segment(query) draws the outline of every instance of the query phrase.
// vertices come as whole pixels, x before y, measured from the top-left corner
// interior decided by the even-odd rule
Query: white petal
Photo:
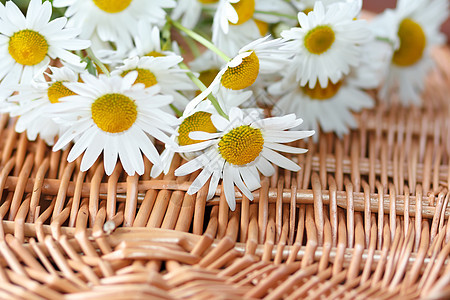
[[[273,163],[283,168],[291,171],[295,171],[295,172],[300,170],[300,167],[294,162],[280,154],[268,148],[263,148],[261,155],[262,155],[267,159]]]

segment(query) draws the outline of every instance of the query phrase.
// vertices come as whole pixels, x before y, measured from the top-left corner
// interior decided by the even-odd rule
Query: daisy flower
[[[212,133],[218,132],[213,124],[211,118],[212,114],[217,114],[217,111],[209,100],[205,100],[200,103],[193,111],[179,118],[180,124],[176,130],[178,132],[171,137],[178,145],[183,146],[190,145],[201,142],[190,138],[189,133],[196,131],[202,131]],[[238,107],[245,102],[251,97],[252,93],[250,90],[245,92],[237,92],[220,95],[217,100],[223,111],[228,114],[233,107]],[[151,176],[155,178],[163,172],[167,175],[174,155],[177,150],[178,149],[170,145],[166,145],[164,150],[161,155],[162,165],[154,165],[151,172]],[[201,150],[196,152],[180,153],[184,158],[189,160],[194,158],[201,154]],[[227,98],[222,98],[223,96]]]
[[[85,67],[80,61],[81,58],[67,50],[79,50],[84,49],[90,46],[90,41],[75,39],[79,32],[77,29],[65,29],[67,18],[60,18],[50,21],[52,11],[52,7],[50,1],[31,0],[28,7],[26,18],[12,0],[8,1],[4,7],[0,2],[0,98],[9,96],[13,92],[10,87],[22,83],[27,83],[37,76],[43,77],[43,73],[49,64],[51,58],[54,59],[58,58],[64,62],[74,66]]]
[[[254,40],[267,35],[269,32],[269,24],[273,24],[282,21],[289,22],[290,20],[284,17],[280,17],[280,15],[294,15],[295,12],[292,6],[284,0],[261,0],[257,1],[253,0],[222,0],[219,4],[213,20],[212,31],[212,40],[214,44],[228,55],[234,55],[238,49]]]
[[[167,94],[173,96],[174,100],[173,104],[179,109],[183,110],[189,101],[184,95],[179,92],[184,91],[192,91],[197,90],[195,86],[186,74],[186,71],[179,68],[178,64],[183,61],[183,57],[176,55],[170,55],[172,56],[158,57],[153,57],[145,56],[140,58],[136,56],[125,60],[122,66],[117,67],[117,69],[110,74],[115,75],[119,75],[123,76],[127,74],[131,71],[138,71],[138,76],[135,82],[144,84],[147,88],[156,84],[160,86],[162,94]]]
[[[110,41],[119,44],[131,45],[133,33],[135,32],[139,22],[143,21],[149,24],[154,24],[161,25],[165,23],[165,19],[166,13],[163,9],[174,7],[176,3],[172,0],[111,0],[107,1],[103,0],[54,0],[52,4],[56,7],[67,7],[65,14],[69,19],[68,25],[72,27],[77,27],[81,28],[81,37],[85,38],[89,38],[96,32],[102,41]]]
[[[351,112],[357,112],[364,108],[369,108],[373,107],[374,102],[372,98],[359,87],[344,79],[334,84],[329,82],[326,88],[322,88],[318,83],[313,89],[308,86],[300,86],[297,81],[292,80],[289,85],[283,86],[282,91],[277,90],[278,86],[273,86],[269,90],[272,94],[276,94],[287,91],[276,104],[274,111],[277,115],[282,115],[286,113],[294,113],[304,118],[304,128],[312,128],[317,131],[319,124],[324,132],[334,132],[340,137],[349,132],[349,128],[356,128],[357,124]],[[315,135],[315,141],[317,142],[319,136]]]
[[[295,54],[290,72],[303,87],[308,83],[310,88],[314,88],[318,80],[322,88],[326,88],[329,81],[335,84],[345,75],[349,73],[352,66],[356,67],[361,63],[362,45],[370,40],[372,36],[365,20],[354,20],[359,13],[361,8],[357,1],[353,1],[349,3],[335,3],[330,5],[325,8],[321,1],[317,1],[314,6],[314,9],[306,15],[303,11],[298,13],[298,18],[301,28],[296,27],[281,33],[281,36],[290,41],[282,48],[294,52]]]
[[[188,194],[194,194],[211,178],[208,194],[208,200],[214,196],[219,180],[223,177],[223,186],[226,199],[231,210],[235,210],[236,205],[235,198],[235,184],[248,199],[253,200],[252,192],[260,187],[260,172],[265,176],[270,176],[274,174],[275,170],[271,162],[290,171],[298,171],[300,168],[296,163],[277,152],[278,151],[297,154],[306,152],[307,150],[281,144],[295,141],[312,135],[315,131],[284,131],[302,124],[302,120],[297,118],[292,114],[280,117],[261,119],[257,110],[246,115],[237,107],[231,109],[228,120],[218,115],[212,115],[211,120],[218,133],[196,132],[190,133],[189,138],[196,140],[204,140],[199,143],[180,147],[179,151],[187,152],[204,150],[203,154],[179,167],[175,172],[175,176],[182,176],[193,173],[199,169],[203,169],[188,189]]]
[[[150,27],[144,22],[140,22],[138,25],[137,31],[133,37],[135,47],[131,50],[130,48],[129,57],[138,56],[150,56],[157,57],[161,56],[178,55],[172,51],[162,50],[161,44],[160,29],[156,26]],[[171,48],[178,49],[178,45],[174,41]]]
[[[84,152],[81,164],[81,171],[85,171],[91,167],[103,150],[104,165],[106,174],[109,175],[113,172],[118,156],[127,175],[144,174],[143,154],[154,164],[161,164],[159,155],[149,136],[153,136],[165,143],[172,143],[166,133],[170,134],[174,133],[172,126],[177,126],[177,118],[161,110],[161,107],[168,105],[173,100],[171,96],[159,94],[159,86],[157,85],[147,88],[142,84],[134,84],[139,72],[131,72],[124,77],[118,76],[107,77],[101,74],[98,78],[89,74],[81,74],[82,83],[76,82],[64,84],[77,95],[61,98],[59,103],[54,104],[51,109],[52,115],[67,123],[69,128],[58,140],[52,149],[55,151],[59,150],[76,138],[76,140],[68,156],[68,162],[73,161]]]
[[[278,50],[284,43],[283,39],[268,40],[269,36],[259,39],[241,48],[237,56],[232,59],[221,69],[207,89],[200,94],[189,103],[186,108],[185,113],[189,113],[195,106],[211,93],[215,94],[220,93],[225,93],[230,90],[238,91],[250,87],[256,80],[259,74],[265,74],[277,72],[283,68],[287,64],[290,53]]]
[[[133,36],[133,46],[121,44],[115,49],[108,44],[99,40],[95,44],[95,49],[93,40],[93,48],[96,56],[104,63],[115,66],[122,64],[125,59],[137,56],[141,57],[146,56],[151,56],[155,57],[177,55],[174,51],[162,50],[161,44],[160,31],[157,26],[149,26],[146,22],[140,21],[137,29]],[[172,47],[179,54],[179,45],[173,40]]]
[[[269,87],[270,94],[281,96],[281,97],[272,110],[273,115],[283,115],[287,113],[294,113],[304,119],[303,128],[311,128],[318,131],[319,125],[323,132],[334,132],[340,137],[348,133],[350,128],[356,128],[357,124],[351,112],[358,112],[365,108],[370,108],[374,105],[374,101],[370,95],[366,93],[365,89],[374,89],[379,85],[383,77],[383,70],[385,63],[389,57],[389,46],[383,42],[374,40],[364,46],[363,62],[357,68],[353,68],[349,74],[343,77],[336,83],[328,82],[327,87],[323,89],[318,82],[315,87],[310,88],[309,85],[301,86],[295,77],[287,75],[280,81]],[[318,133],[314,137],[316,142],[318,139]]]
[[[28,140],[34,141],[39,134],[41,139],[45,140],[48,145],[53,145],[56,136],[61,135],[64,130],[64,125],[55,123],[49,113],[49,109],[54,103],[58,103],[60,98],[76,94],[63,85],[64,82],[76,82],[79,76],[70,68],[66,66],[61,68],[49,67],[52,74],[48,74],[50,81],[41,80],[39,81],[33,81],[27,85],[23,84],[18,89],[19,93],[8,98],[8,101],[16,105],[8,107],[12,108],[9,114],[13,117],[19,116],[15,129],[19,133],[26,131]]]
[[[412,104],[421,105],[421,94],[424,89],[426,75],[434,65],[430,55],[430,48],[445,43],[445,36],[438,30],[449,15],[449,2],[446,0],[415,0],[411,1],[399,0],[396,10],[389,10],[381,15],[374,21],[378,28],[377,35],[387,38],[395,42],[396,48],[392,55],[392,58],[388,68],[386,77],[380,92],[381,99],[388,100],[394,91],[398,91],[398,95],[401,102],[406,105]]]

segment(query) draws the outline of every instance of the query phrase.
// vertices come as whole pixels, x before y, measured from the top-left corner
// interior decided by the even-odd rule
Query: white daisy
[[[289,113],[293,113],[304,119],[304,122],[300,128],[311,128],[318,132],[319,125],[323,132],[334,132],[340,137],[348,133],[350,128],[357,128],[357,124],[351,112],[358,112],[365,108],[371,108],[374,104],[374,99],[364,90],[376,88],[380,83],[382,76],[382,54],[386,47],[385,43],[375,42],[366,47],[364,63],[351,71],[349,75],[342,78],[336,83],[328,82],[327,87],[323,89],[317,82],[315,87],[310,88],[308,84],[303,86],[292,76],[286,75],[283,80],[269,87],[269,92],[274,95],[281,95],[281,97],[272,110],[273,115],[283,115]],[[318,133],[314,137],[316,142],[318,139]]]
[[[136,56],[125,60],[122,66],[120,66],[110,74],[123,76],[127,74],[131,71],[138,71],[138,76],[135,83],[143,83],[147,88],[156,84],[160,86],[162,94],[167,94],[173,96],[174,100],[173,104],[180,110],[184,110],[185,106],[190,101],[180,92],[187,91],[193,91],[197,89],[196,87],[186,74],[186,70],[180,69],[177,65],[183,61],[182,56],[172,55],[171,56],[155,57],[145,56],[140,58]]]
[[[393,52],[391,62],[383,85],[380,91],[381,98],[388,101],[393,92],[398,91],[398,96],[402,103],[406,105],[412,104],[421,105],[421,94],[424,89],[426,75],[434,65],[430,55],[430,48],[445,43],[445,35],[439,32],[440,27],[449,15],[449,2],[446,0],[407,0],[399,0],[396,10],[388,10],[377,18],[373,27],[377,28],[377,35],[387,38],[393,41],[396,46],[395,52]]]
[[[283,38],[290,40],[284,48],[295,53],[294,60],[291,66],[290,72],[303,87],[308,82],[310,88],[315,87],[317,80],[324,89],[327,85],[329,80],[333,83],[337,83],[342,76],[350,73],[350,67],[356,67],[361,63],[362,45],[370,41],[372,37],[365,20],[354,20],[360,12],[360,3],[353,1],[349,3],[335,3],[330,5],[325,8],[321,1],[317,1],[314,6],[314,10],[306,14],[302,12],[298,13],[299,22],[301,27],[288,30],[281,33]]]
[[[171,137],[178,145],[183,146],[199,143],[200,141],[192,140],[189,136],[190,133],[196,131],[202,131],[212,133],[218,132],[212,123],[211,116],[218,113],[210,101],[206,99],[199,104],[193,111],[179,118],[180,124],[177,129],[177,133]],[[228,114],[233,107],[238,107],[249,99],[252,94],[251,90],[250,91],[242,92],[227,93],[216,98],[222,110],[227,114]],[[177,148],[170,145],[165,145],[165,149],[161,155],[162,165],[156,165],[152,168],[151,175],[153,177],[157,177],[163,172],[167,175],[174,155],[177,150]],[[201,150],[196,152],[180,153],[183,157],[189,160],[194,158],[201,154]],[[222,98],[223,95],[226,98]]]
[[[137,31],[133,37],[135,48],[131,49],[128,55],[129,57],[138,56],[151,56],[156,57],[163,56],[178,55],[172,51],[162,50],[160,32],[159,28],[156,26],[149,27],[145,22],[139,22]],[[176,50],[179,47],[175,41],[172,44],[172,49]]]
[[[42,81],[33,81],[27,84],[22,84],[18,89],[19,93],[8,98],[8,101],[16,105],[10,107],[10,115],[13,117],[19,116],[15,129],[19,133],[26,131],[28,140],[34,141],[39,134],[41,139],[45,140],[48,145],[53,145],[56,136],[59,136],[65,129],[63,124],[55,123],[49,113],[49,107],[58,102],[60,98],[76,94],[63,85],[63,82],[76,82],[78,79],[78,74],[68,67],[54,68],[56,67],[49,67],[52,74],[48,74],[50,81],[40,80]]]
[[[302,120],[297,118],[292,114],[281,117],[276,117],[264,119],[259,119],[259,112],[255,111],[245,116],[239,108],[233,108],[230,112],[230,121],[216,114],[211,117],[213,124],[217,129],[218,133],[196,132],[190,133],[190,138],[204,141],[199,143],[180,147],[179,151],[186,152],[204,150],[203,154],[179,167],[175,172],[175,176],[183,176],[194,172],[202,168],[203,169],[188,189],[188,194],[194,194],[211,178],[208,195],[208,200],[214,196],[219,181],[222,177],[225,196],[231,210],[235,210],[235,184],[248,199],[253,200],[252,192],[260,187],[260,172],[265,176],[271,176],[276,171],[271,163],[292,171],[297,171],[301,168],[294,162],[280,154],[276,151],[299,154],[307,152],[307,150],[281,144],[295,141],[312,135],[315,131],[284,131],[302,124]]]
[[[162,50],[161,44],[160,31],[157,26],[149,26],[147,22],[140,21],[137,29],[133,36],[133,45],[118,44],[115,50],[109,43],[102,42],[100,41],[93,43],[93,49],[96,56],[104,63],[114,66],[122,64],[123,60],[136,56],[142,57],[143,56],[151,56],[155,57],[164,56],[177,55],[176,52],[179,53],[179,47],[175,40],[171,44],[173,51]]]
[[[236,1],[232,0],[222,0],[219,4],[213,20],[212,31],[212,42],[227,55],[234,55],[238,49],[254,40],[267,35],[269,32],[269,25],[282,21],[290,23],[289,19],[280,15],[294,15],[295,11],[289,3],[283,0],[240,0]]]
[[[85,38],[89,38],[96,32],[102,41],[111,41],[119,44],[132,45],[132,37],[138,27],[138,22],[143,21],[152,24],[156,24],[161,25],[165,23],[165,19],[166,13],[163,9],[174,7],[176,3],[172,0],[69,0],[54,0],[52,4],[56,7],[67,7],[65,14],[69,19],[68,25],[82,28],[81,37]]]
[[[284,43],[283,39],[268,40],[269,36],[254,41],[240,49],[239,54],[227,63],[219,72],[209,87],[190,102],[186,108],[185,113],[189,113],[196,105],[211,93],[216,94],[222,92],[242,90],[251,86],[256,80],[259,74],[275,73],[285,67],[288,62],[289,52],[278,50]]]
[[[12,93],[11,86],[21,83],[28,83],[36,76],[43,77],[43,73],[49,64],[50,58],[54,59],[58,58],[64,62],[80,67],[85,65],[79,62],[81,58],[67,50],[79,50],[84,49],[90,46],[90,41],[80,40],[75,38],[80,32],[75,29],[65,29],[67,18],[60,18],[50,21],[52,11],[52,7],[50,1],[32,0],[30,1],[26,18],[12,0],[8,1],[4,7],[0,2],[0,98],[9,96]]]
[[[78,95],[60,98],[60,103],[54,104],[51,109],[52,114],[68,124],[69,128],[59,139],[53,148],[55,152],[75,139],[76,140],[68,156],[68,161],[73,161],[84,152],[81,164],[81,171],[89,169],[103,151],[104,165],[107,176],[112,173],[119,157],[125,171],[131,176],[136,173],[140,175],[144,174],[144,165],[142,153],[154,164],[160,164],[160,157],[149,136],[153,136],[165,143],[172,143],[166,133],[174,134],[173,126],[177,126],[177,119],[173,116],[162,111],[161,107],[168,105],[173,100],[171,96],[159,94],[159,86],[156,85],[146,89],[143,84],[134,84],[139,73],[131,72],[124,77],[101,75],[97,78],[89,74],[81,74],[82,83],[66,83],[65,85]]]

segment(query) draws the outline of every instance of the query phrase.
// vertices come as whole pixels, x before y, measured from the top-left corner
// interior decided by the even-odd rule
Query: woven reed
[[[188,298],[289,298],[372,298],[381,299],[450,298],[450,247],[449,196],[450,125],[448,100],[450,81],[450,50],[444,48],[436,50],[438,68],[429,78],[422,108],[385,107],[381,104],[359,115],[360,128],[341,140],[330,134],[322,134],[318,144],[300,142],[309,152],[294,158],[303,168],[298,174],[282,170],[270,178],[262,178],[262,186],[252,202],[237,193],[237,209],[231,213],[219,189],[214,200],[206,202],[206,189],[192,196],[185,193],[193,177],[176,178],[172,171],[183,162],[176,156],[170,173],[157,179],[149,179],[150,162],[146,162],[147,175],[129,177],[117,166],[112,176],[106,177],[101,161],[85,173],[79,172],[79,161],[66,163],[68,151],[54,152],[41,141],[29,142],[24,134],[13,131],[14,121],[3,115],[0,120],[1,169],[0,174],[0,265],[0,299],[124,299],[150,297],[157,299]]]

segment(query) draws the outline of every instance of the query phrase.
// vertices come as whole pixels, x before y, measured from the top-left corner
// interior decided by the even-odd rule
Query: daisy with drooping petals
[[[195,107],[195,109],[188,114],[184,115],[179,119],[180,123],[177,129],[177,134],[173,135],[172,138],[179,146],[184,146],[202,142],[197,140],[192,140],[189,136],[190,133],[196,131],[202,131],[212,133],[218,132],[212,123],[211,116],[218,113],[208,98]],[[238,107],[252,96],[252,91],[246,91],[244,92],[239,92],[220,94],[216,99],[222,110],[227,114],[228,114],[233,107]],[[151,173],[151,177],[158,177],[164,170],[164,174],[168,173],[174,155],[177,149],[170,145],[166,145],[165,150],[161,153],[162,166],[153,166]],[[201,150],[196,152],[180,153],[184,158],[189,160],[194,158],[201,154]]]
[[[114,170],[118,156],[127,175],[144,174],[143,154],[154,164],[161,164],[159,154],[148,135],[152,136],[167,144],[172,142],[166,133],[170,134],[174,133],[172,126],[177,125],[177,118],[161,110],[163,106],[169,105],[173,99],[168,95],[160,95],[158,85],[147,88],[142,84],[134,84],[139,72],[131,72],[124,77],[118,76],[107,77],[101,74],[98,78],[89,74],[81,74],[82,83],[66,83],[65,85],[78,95],[61,98],[59,103],[54,104],[51,108],[52,115],[67,123],[69,127],[56,143],[52,150],[57,151],[75,139],[76,140],[68,156],[68,161],[73,161],[84,152],[80,167],[82,172],[90,168],[103,151],[104,165],[106,174],[110,175]]]
[[[223,177],[223,187],[226,199],[231,210],[235,210],[236,205],[235,198],[235,184],[248,199],[253,200],[252,192],[260,187],[260,172],[265,176],[270,176],[274,174],[275,170],[271,162],[290,171],[297,171],[301,168],[294,162],[277,152],[278,151],[297,154],[306,152],[307,150],[281,144],[298,140],[312,135],[315,131],[284,131],[302,124],[302,120],[297,118],[292,114],[280,117],[261,119],[257,110],[246,115],[237,107],[231,109],[228,120],[218,115],[212,115],[211,120],[218,133],[211,133],[198,131],[189,133],[190,138],[196,140],[203,140],[202,142],[180,147],[179,151],[186,152],[204,150],[203,154],[179,167],[175,172],[176,177],[190,174],[202,168],[203,169],[190,186],[187,194],[194,194],[211,178],[208,194],[208,200],[214,196],[219,180]]]
[[[174,100],[173,104],[180,110],[183,110],[189,101],[181,92],[186,91],[192,91],[197,90],[195,86],[187,76],[186,71],[179,68],[178,64],[183,61],[182,57],[175,55],[169,55],[171,56],[155,57],[146,56],[142,57],[135,57],[125,60],[122,66],[117,67],[117,69],[110,74],[123,76],[127,74],[131,71],[138,71],[138,76],[135,83],[143,83],[147,88],[156,84],[160,86],[162,94],[167,94],[173,96]]]
[[[53,145],[56,136],[60,136],[65,129],[63,124],[55,123],[49,113],[49,109],[54,103],[58,103],[60,98],[76,94],[63,85],[64,82],[76,82],[79,75],[67,66],[59,68],[49,67],[52,74],[46,74],[50,77],[50,81],[40,80],[42,81],[32,81],[29,85],[22,84],[18,89],[19,93],[8,98],[8,101],[14,104],[9,107],[11,117],[19,116],[15,129],[19,133],[26,131],[28,140],[34,141],[38,135],[49,145]]]
[[[166,13],[163,9],[174,7],[176,3],[172,0],[112,0],[108,1],[102,0],[54,0],[52,4],[56,7],[68,7],[65,14],[69,19],[68,26],[82,28],[81,37],[86,38],[90,38],[95,32],[101,40],[115,42],[118,46],[123,44],[132,46],[132,37],[140,21],[144,21],[148,24],[164,24]]]
[[[356,128],[357,124],[351,112],[358,112],[365,108],[371,108],[374,104],[374,100],[366,91],[366,89],[373,89],[378,87],[384,75],[384,67],[390,56],[390,46],[383,42],[374,40],[365,45],[362,58],[363,62],[356,68],[352,68],[351,72],[346,76],[342,77],[337,83],[328,82],[327,87],[323,89],[317,81],[315,88],[310,88],[308,84],[301,86],[299,82],[292,76],[287,75],[280,81],[269,87],[270,94],[281,96],[280,100],[276,103],[271,112],[275,115],[283,115],[287,113],[293,113],[304,119],[303,128],[314,129],[318,133],[313,137],[317,142],[319,125],[323,132],[334,132],[340,137],[348,133],[350,129]]]
[[[290,82],[286,82],[283,86],[273,86],[268,90],[273,94],[283,94],[279,101],[275,104],[276,108],[272,110],[278,115],[283,115],[287,113],[294,113],[302,117],[304,120],[303,128],[311,128],[317,131],[321,127],[324,132],[334,132],[340,137],[349,132],[349,128],[356,128],[357,124],[351,112],[358,112],[364,108],[371,108],[374,104],[373,98],[358,86],[351,83],[346,78],[336,83],[329,82],[326,88],[323,88],[317,83],[315,87],[310,89],[308,85],[302,86],[290,76]],[[318,140],[318,135],[315,135],[313,139]]]
[[[297,13],[301,28],[293,28],[281,33],[282,37],[290,41],[282,48],[295,52],[294,61],[290,66],[290,72],[303,87],[308,83],[310,88],[315,88],[317,80],[322,88],[326,88],[329,81],[335,84],[345,75],[349,73],[351,67],[357,67],[361,61],[363,45],[371,40],[372,36],[365,20],[354,20],[360,12],[361,7],[359,1],[353,1],[349,3],[335,3],[325,7],[321,1],[316,1],[313,10],[306,14],[302,12]]]
[[[430,55],[430,49],[435,46],[443,44],[445,40],[444,34],[440,33],[439,28],[449,16],[449,2],[446,0],[399,0],[395,10],[388,10],[374,20],[377,35],[392,40],[396,46],[395,52],[393,52],[392,57],[383,86],[380,90],[380,98],[389,101],[391,96],[394,91],[398,91],[398,95],[401,102],[406,105],[412,104],[421,105],[421,95],[425,86],[425,77],[434,65]]]
[[[287,52],[278,50],[284,43],[283,39],[268,40],[269,36],[259,39],[241,48],[238,55],[228,62],[219,72],[208,88],[191,101],[187,106],[185,112],[188,113],[201,101],[211,93],[216,94],[222,92],[226,93],[229,90],[239,91],[249,87],[255,82],[259,74],[275,73],[285,67],[288,62],[288,58],[291,54]]]
[[[36,76],[43,78],[43,74],[50,62],[50,58],[54,59],[58,58],[64,62],[74,66],[85,67],[80,61],[81,58],[67,50],[79,50],[84,49],[90,46],[90,41],[75,39],[80,31],[73,29],[63,29],[67,22],[66,18],[60,18],[50,21],[52,11],[52,7],[50,1],[31,0],[26,17],[22,13],[19,9],[12,1],[8,1],[4,7],[0,2],[0,99],[8,96],[14,91],[10,88],[20,83],[28,83]]]

